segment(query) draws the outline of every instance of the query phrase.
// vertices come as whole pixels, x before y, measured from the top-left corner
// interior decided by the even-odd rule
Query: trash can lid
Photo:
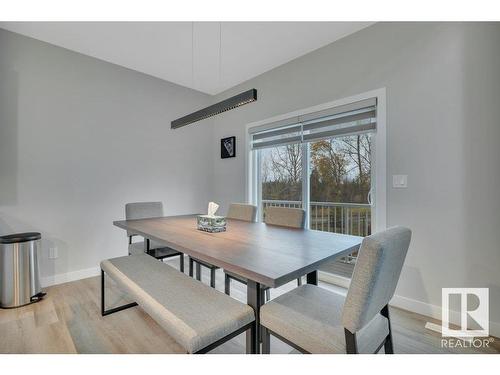
[[[0,236],[0,244],[9,244],[37,240],[41,239],[41,234],[37,232],[28,232],[26,233],[21,233],[6,235],[4,236]]]

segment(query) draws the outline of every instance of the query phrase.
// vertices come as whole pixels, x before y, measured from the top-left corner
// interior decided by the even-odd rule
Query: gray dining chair
[[[263,305],[260,311],[260,322],[262,326],[263,353],[270,353],[270,334],[304,353],[376,353],[384,346],[386,355],[394,353],[388,304],[394,294],[411,239],[411,231],[403,227],[395,227],[364,238],[359,253],[348,292],[346,296],[309,284],[304,285],[282,295]]]
[[[297,208],[275,207],[267,207],[266,209],[264,221],[267,225],[273,225],[294,228],[304,228],[305,218],[305,211]],[[247,281],[246,279],[229,271],[225,271],[225,293],[230,295],[230,290],[231,280],[237,281],[246,285]],[[266,301],[270,301],[270,288],[266,286],[261,286],[265,291],[265,297]],[[301,284],[301,278],[297,278],[297,282],[300,287]]]
[[[231,203],[228,212],[226,216],[229,219],[241,220],[243,221],[254,222],[256,219],[256,213],[257,207],[253,205],[240,203]],[[208,263],[195,258],[189,257],[189,274],[192,278],[193,274],[193,264],[197,265],[196,266],[196,279],[201,281],[201,266],[207,267],[210,271],[210,285],[215,288],[215,275],[216,271],[219,267],[212,265]],[[227,286],[227,280],[226,283]]]
[[[231,219],[240,220],[250,222],[256,222],[257,207],[255,205],[240,203],[231,203],[226,218]]]
[[[298,208],[279,207],[275,207],[271,206],[266,209],[264,221],[266,224],[299,229],[303,229],[305,225],[305,210]],[[297,279],[297,285],[300,286],[302,285],[302,280],[299,276]]]
[[[271,206],[266,208],[264,222],[269,225],[273,225],[286,227],[291,228],[304,228],[305,220],[305,211],[299,208],[279,207]]]
[[[129,239],[128,251],[129,255],[133,255],[140,254],[145,252],[159,260],[172,257],[179,256],[180,264],[180,271],[184,273],[184,254],[161,244],[153,240],[148,239],[144,239],[144,241],[133,242],[133,237],[140,235],[132,231],[128,230],[127,235]],[[126,220],[131,220],[151,218],[162,217],[164,216],[162,202],[135,202],[125,204],[125,212]]]

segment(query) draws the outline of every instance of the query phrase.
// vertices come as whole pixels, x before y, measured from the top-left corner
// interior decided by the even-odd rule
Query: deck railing
[[[368,236],[371,232],[371,206],[368,204],[346,203],[324,202],[310,202],[310,215],[309,222],[310,229],[361,236]],[[273,200],[262,200],[264,216],[267,207],[272,206],[298,208],[302,208],[302,201]]]

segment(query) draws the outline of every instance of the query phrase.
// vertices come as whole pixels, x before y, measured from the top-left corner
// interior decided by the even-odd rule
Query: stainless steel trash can
[[[0,307],[5,308],[10,308],[22,306],[40,300],[45,295],[42,291],[39,278],[38,252],[40,247],[41,234],[36,232],[30,232],[28,233],[23,233],[0,236]]]

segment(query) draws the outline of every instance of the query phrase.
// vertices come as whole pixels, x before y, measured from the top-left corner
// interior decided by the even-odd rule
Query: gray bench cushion
[[[159,324],[181,345],[191,354],[207,346],[241,328],[254,320],[254,310],[249,306],[239,302],[226,295],[195,280],[167,265],[145,254],[110,259],[101,262],[101,268],[108,275],[125,291]]]
[[[261,324],[279,335],[311,353],[346,353],[344,328],[341,322],[341,316],[345,298],[344,296],[313,285],[308,284],[297,288],[276,298],[262,306],[260,312]],[[360,353],[373,353],[383,341],[389,332],[387,319],[378,313],[373,320],[357,333],[358,349]]]

